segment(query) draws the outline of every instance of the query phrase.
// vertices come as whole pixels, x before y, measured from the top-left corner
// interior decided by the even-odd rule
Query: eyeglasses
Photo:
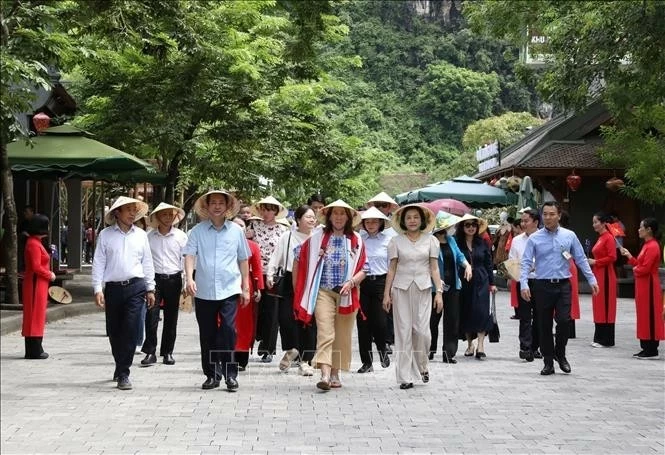
[[[473,227],[478,227],[478,224],[474,223],[464,223],[464,227],[466,228]]]

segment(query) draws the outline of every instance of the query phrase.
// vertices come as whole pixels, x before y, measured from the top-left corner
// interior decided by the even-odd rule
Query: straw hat
[[[400,223],[401,219],[406,210],[416,207],[420,209],[424,212],[425,216],[426,227],[423,232],[431,232],[434,227],[436,220],[434,213],[428,208],[420,204],[409,204],[399,208],[393,215],[393,227],[395,231],[403,235],[406,232],[401,228]]]
[[[124,205],[132,204],[136,204],[137,212],[135,216],[135,221],[146,216],[149,210],[148,204],[140,200],[124,196],[119,196],[115,201],[105,215],[104,218],[105,223],[109,225],[115,223],[115,216],[114,211],[120,207]]]
[[[282,218],[286,218],[288,214],[288,210],[278,200],[272,196],[267,196],[257,202],[251,206],[252,211],[255,215],[260,216],[260,212],[258,208],[263,204],[274,205],[280,208],[275,218],[278,219]]]
[[[475,216],[470,214],[465,214],[464,216],[459,219],[458,224],[469,220],[473,220],[477,221],[479,226],[478,230],[478,234],[481,234],[487,230],[488,226],[488,224],[486,220]]]
[[[385,192],[381,192],[369,200],[367,204],[374,208],[374,203],[381,202],[390,204],[390,210],[391,212],[395,210],[399,207],[399,204],[386,193]]]
[[[276,217],[275,222],[284,226],[288,228],[291,228],[291,222],[286,218],[277,218]]]
[[[153,228],[157,228],[159,223],[155,215],[159,212],[165,210],[171,210],[175,212],[175,216],[172,225],[177,225],[185,216],[184,210],[178,207],[162,202],[151,212],[148,225]]]
[[[357,226],[361,221],[361,217],[358,211],[354,209],[342,200],[338,199],[319,210],[317,217],[320,223],[324,225],[326,224],[326,216],[328,212],[333,208],[338,207],[344,208],[350,210],[352,215],[352,225]]]
[[[436,216],[435,225],[433,232],[433,234],[447,229],[457,224],[462,218],[444,211],[439,211]]]
[[[391,222],[389,218],[382,212],[378,209],[373,206],[368,209],[362,212],[361,213],[361,220],[372,219],[378,219],[384,221],[384,228],[387,228],[391,226]]]
[[[210,194],[221,194],[225,196],[227,201],[227,210],[225,214],[226,219],[231,218],[238,213],[240,206],[239,201],[230,193],[224,190],[211,190],[198,198],[194,205],[194,210],[201,219],[206,220],[209,218],[206,199]]]

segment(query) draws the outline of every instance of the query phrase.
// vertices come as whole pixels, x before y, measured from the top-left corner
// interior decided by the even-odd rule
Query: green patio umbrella
[[[140,159],[91,138],[91,134],[70,125],[63,125],[46,129],[44,134],[32,138],[31,143],[16,141],[8,144],[8,157],[12,172],[20,174],[25,173],[34,178],[44,178],[73,177],[85,179],[123,181],[137,181],[138,176],[144,176],[145,180],[138,181],[149,181],[149,177],[160,176],[152,165]]]
[[[408,202],[424,201],[424,202],[447,198],[464,202],[474,207],[482,207],[512,205],[517,202],[517,198],[515,194],[490,185],[485,184],[480,180],[464,175],[438,184],[429,186],[410,192],[407,198]]]

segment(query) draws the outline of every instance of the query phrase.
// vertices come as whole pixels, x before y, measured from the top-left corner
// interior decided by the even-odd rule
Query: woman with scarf
[[[319,210],[318,218],[325,228],[316,231],[296,249],[293,267],[294,291],[294,309],[297,320],[310,325],[314,316],[317,324],[317,351],[312,361],[313,366],[321,370],[321,379],[317,384],[318,388],[325,391],[342,386],[339,374],[340,370],[349,371],[351,362],[351,347],[353,326],[359,306],[359,284],[365,277],[364,267],[366,260],[365,250],[361,237],[352,228],[360,222],[360,215],[342,200],[338,200]]]
[[[396,366],[396,378],[402,390],[412,389],[415,379],[420,379],[425,383],[429,382],[428,355],[431,341],[429,325],[432,308],[431,289],[434,282],[436,291],[434,302],[436,312],[440,313],[443,308],[443,290],[438,265],[439,241],[430,234],[435,222],[434,214],[430,209],[414,204],[399,208],[393,216],[394,229],[401,234],[392,238],[388,247],[389,267],[386,280],[383,303],[385,311],[393,310],[395,334]]]

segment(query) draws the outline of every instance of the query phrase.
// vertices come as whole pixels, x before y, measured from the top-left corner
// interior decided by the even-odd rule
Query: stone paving
[[[285,374],[277,371],[277,359],[267,366],[252,358],[248,370],[239,377],[240,390],[232,394],[222,388],[206,392],[199,387],[204,379],[200,371],[197,329],[194,314],[181,313],[175,354],[177,364],[138,368],[141,357],[137,354],[131,376],[133,391],[119,391],[111,380],[113,365],[102,312],[66,319],[48,324],[44,345],[51,358],[44,361],[24,360],[20,331],[1,337],[1,453],[13,453],[339,453],[350,454],[381,453],[664,453],[665,416],[665,362],[636,360],[630,356],[640,349],[635,336],[634,301],[620,300],[615,349],[591,349],[592,326],[590,296],[582,295],[582,320],[577,322],[577,339],[569,341],[568,356],[574,372],[540,377],[541,362],[526,363],[518,359],[517,322],[509,319],[508,293],[500,292],[497,301],[502,338],[500,344],[486,344],[487,360],[483,362],[461,356],[465,346],[460,344],[458,365],[442,364],[439,356],[430,364],[431,381],[407,391],[398,390],[393,366],[383,370],[375,361],[375,373],[343,375],[343,388],[324,393],[315,390],[316,377],[304,378],[294,368]],[[354,371],[361,365],[356,351],[352,366]]]

